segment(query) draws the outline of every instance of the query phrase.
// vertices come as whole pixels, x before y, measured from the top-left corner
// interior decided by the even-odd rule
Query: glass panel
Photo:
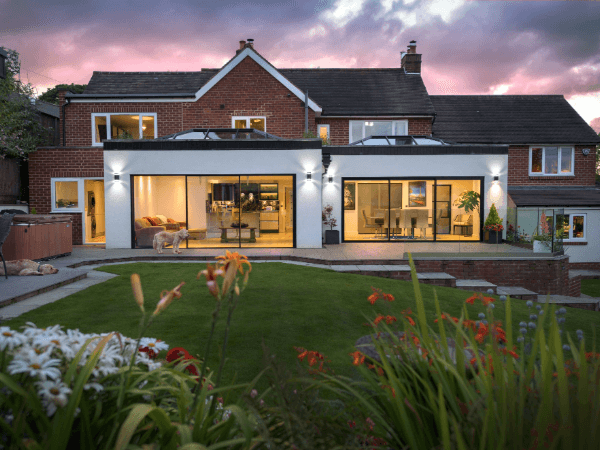
[[[153,247],[154,236],[161,231],[176,232],[187,227],[186,218],[186,188],[184,176],[134,176],[133,180],[134,222],[134,247],[139,248],[149,248]],[[163,247],[163,252],[173,252],[172,244],[166,243]],[[179,244],[180,248],[185,248],[185,242]]]
[[[154,139],[155,135],[155,123],[154,116],[143,116],[142,121],[142,127],[143,139]]]
[[[575,238],[579,238],[581,239],[585,237],[584,223],[585,221],[584,216],[578,215],[573,215],[572,226],[572,237]]]
[[[292,176],[241,176],[241,206],[242,222],[255,230],[242,231],[241,247],[245,248],[252,247],[293,247],[294,219],[294,189]],[[256,238],[251,237],[253,232]]]
[[[55,208],[78,208],[78,181],[55,181]]]
[[[548,174],[558,174],[558,147],[545,147],[545,168],[544,172]]]
[[[389,184],[387,180],[345,180],[344,191],[344,240],[387,240],[389,223],[388,209],[389,201]]]
[[[259,118],[251,118],[250,121],[250,128],[254,129],[265,132],[265,119]]]
[[[451,229],[450,225],[451,219],[451,201],[452,185],[442,185],[438,184],[436,187],[436,204],[434,210],[435,214],[436,230],[437,234],[447,235],[451,233]]]
[[[534,148],[533,147],[532,152],[531,173],[540,173],[542,172],[542,168],[543,150],[542,148]]]
[[[572,172],[572,149],[567,147],[562,147],[561,150],[561,173],[568,173]]]
[[[402,220],[403,196],[403,181],[391,180],[390,183],[390,212],[389,221],[390,225],[389,230],[390,238],[393,240],[398,240],[403,238],[403,224]]]
[[[369,136],[380,135],[392,135],[392,122],[387,122],[376,121],[372,122],[365,122],[365,137]]]
[[[407,133],[407,131],[405,129],[406,123],[401,121],[394,121],[394,135],[406,135]]]
[[[101,143],[102,141],[107,139],[107,120],[105,116],[96,116],[94,124],[95,128],[95,143]]]
[[[84,180],[85,212],[84,216],[85,222],[85,235],[86,243],[105,243],[105,216],[104,193],[104,180]]]
[[[247,128],[247,124],[246,119],[236,119],[234,128],[239,129]]]
[[[351,121],[351,128],[352,133],[351,137],[350,142],[355,142],[359,140],[363,139],[363,128],[364,122],[360,121]]]
[[[481,196],[479,199],[479,208],[471,202],[465,202],[465,200],[476,198],[476,194],[481,194],[479,180],[444,180],[439,182],[437,203],[435,208],[436,222],[440,221],[445,225],[444,216],[449,215],[449,233],[444,233],[445,227],[437,229],[436,240],[442,240],[479,241],[481,226],[479,209],[481,206]],[[445,202],[446,195],[444,186],[448,186],[450,200],[447,205]]]
[[[111,139],[139,139],[139,115],[110,115]]]

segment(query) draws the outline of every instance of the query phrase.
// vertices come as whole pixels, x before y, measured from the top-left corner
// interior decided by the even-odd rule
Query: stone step
[[[592,297],[572,297],[560,295],[539,295],[537,298],[537,302],[543,304],[543,303],[554,304],[596,311],[600,311],[600,298]]]
[[[488,293],[489,288],[493,291],[493,295],[497,293],[497,287],[495,284],[482,280],[460,279],[456,279],[456,288],[459,289],[468,291],[477,292]]]
[[[592,270],[584,270],[570,269],[569,272],[569,277],[572,278],[579,276],[583,279],[600,279],[600,271]]]
[[[417,278],[420,283],[429,284],[438,286],[451,287],[456,287],[456,278],[453,276],[444,272],[426,272],[424,273],[417,273]]]
[[[410,265],[357,265],[351,264],[345,265],[339,264],[328,266],[333,270],[340,272],[406,272],[410,273]]]
[[[521,287],[509,286],[498,286],[496,292],[499,295],[506,295],[512,298],[516,298],[524,300],[537,300],[538,296],[538,293],[529,290]]]

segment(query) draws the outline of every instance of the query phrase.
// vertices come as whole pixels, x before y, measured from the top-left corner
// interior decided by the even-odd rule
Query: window
[[[235,128],[250,128],[265,132],[266,132],[266,117],[239,116],[233,116],[232,119],[232,126]]]
[[[408,135],[408,121],[404,120],[400,121],[349,121],[349,142],[352,143],[370,136],[377,135]]]
[[[318,124],[317,127],[318,137],[322,139],[324,141],[329,141],[330,137],[330,125],[328,124]]]
[[[52,183],[53,188],[52,197],[52,206],[53,210],[67,209],[72,210],[81,210],[79,203],[80,199],[79,187],[77,179],[54,179]]]
[[[156,122],[156,113],[129,114],[92,113],[92,145],[101,145],[104,140],[115,139],[154,139],[157,137]]]
[[[574,155],[573,147],[545,146],[547,147],[530,147],[530,165],[529,169],[530,175],[573,175]]]
[[[560,227],[561,223],[565,226],[564,231],[563,240],[568,241],[586,240],[586,214],[575,213],[573,214],[566,214],[562,215],[562,222],[560,219],[561,216],[558,216],[557,221],[557,228]]]

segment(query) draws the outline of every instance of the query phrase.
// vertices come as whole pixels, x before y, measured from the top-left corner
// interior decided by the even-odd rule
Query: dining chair
[[[456,216],[455,221],[453,225],[453,234],[456,234],[456,227],[459,226],[461,227],[461,235],[468,235],[469,231],[469,227],[472,227],[473,223],[473,215],[469,214],[460,214]],[[464,230],[465,226],[467,228],[467,232],[465,234]],[[472,235],[472,230],[471,233]]]
[[[384,222],[384,218],[368,217],[367,216],[365,211],[363,208],[362,213],[365,223],[365,228],[377,228],[377,230],[376,235],[381,230]]]

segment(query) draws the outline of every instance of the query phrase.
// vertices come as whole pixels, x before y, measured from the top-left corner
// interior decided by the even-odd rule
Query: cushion
[[[152,225],[144,218],[140,219],[136,219],[135,222],[135,229],[137,230],[143,228],[149,227]]]
[[[156,215],[156,216],[161,222],[162,223],[167,223],[167,219],[166,216],[162,215]]]
[[[178,222],[170,218],[168,218],[167,221],[167,223],[174,224],[178,224]]]
[[[148,220],[152,226],[158,226],[161,224],[160,220],[156,217],[145,217],[144,219]]]

